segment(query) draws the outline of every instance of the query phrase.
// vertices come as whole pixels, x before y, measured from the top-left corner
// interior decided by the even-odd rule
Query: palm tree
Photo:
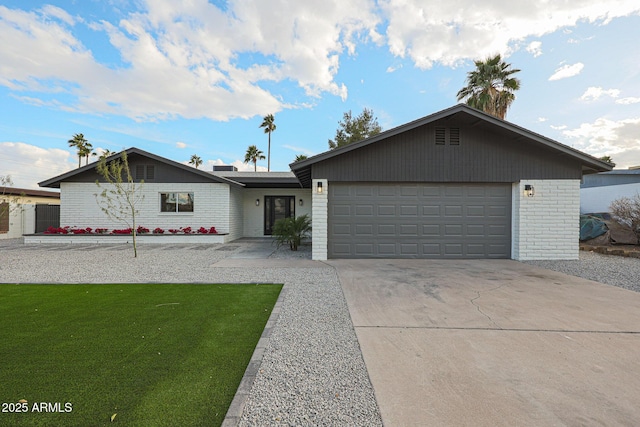
[[[296,155],[294,162],[298,162],[304,160],[305,160],[309,157],[308,156],[303,154],[298,154],[300,155]]]
[[[195,154],[193,154],[190,159],[189,164],[190,164],[194,165],[197,170],[202,163],[202,161],[200,157]]]
[[[269,114],[263,118],[263,122],[259,127],[264,129],[264,133],[268,133],[268,167],[268,171],[270,171],[270,145],[271,133],[276,130],[276,126],[274,122],[274,114]]]
[[[500,53],[492,58],[488,58],[484,61],[478,60],[474,61],[477,69],[467,73],[466,86],[457,93],[457,101],[465,100],[466,104],[472,107],[483,111],[501,119],[505,118],[508,109],[515,98],[514,92],[520,89],[520,80],[511,76],[521,70],[517,69],[510,69],[511,65],[502,61]]]
[[[85,152],[86,150],[85,145],[89,142],[83,137],[85,136],[81,133],[73,135],[72,139],[68,140],[69,147],[76,148],[78,157],[78,168],[82,167],[81,166],[81,161],[82,157],[86,156]]]
[[[85,165],[87,165],[90,156],[96,156],[96,152],[93,152],[93,148],[92,144],[87,141],[86,140],[83,146],[80,150],[82,155],[85,159],[86,160]]]
[[[245,155],[244,163],[254,162],[254,171],[257,171],[257,162],[258,160],[262,160],[266,159],[262,151],[258,149],[256,145],[253,145],[249,146]]]

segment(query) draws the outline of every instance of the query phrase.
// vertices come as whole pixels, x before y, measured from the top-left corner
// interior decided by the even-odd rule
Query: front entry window
[[[295,216],[295,196],[265,196],[264,211],[265,209],[264,234],[267,235],[272,235],[272,230],[273,226],[278,219],[286,218]]]

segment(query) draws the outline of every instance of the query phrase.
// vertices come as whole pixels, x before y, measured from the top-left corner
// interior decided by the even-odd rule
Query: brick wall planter
[[[24,244],[117,244],[132,243],[132,235],[90,234],[67,235],[57,234],[34,234],[30,235],[24,235]],[[164,244],[207,244],[225,243],[231,240],[226,232],[225,234],[140,234],[136,236],[137,243]]]

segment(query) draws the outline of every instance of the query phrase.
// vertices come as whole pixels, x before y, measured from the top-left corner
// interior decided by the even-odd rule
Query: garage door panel
[[[400,216],[403,217],[409,216],[413,217],[417,217],[418,215],[418,207],[415,205],[401,205],[399,211]]]
[[[349,218],[351,217],[351,205],[335,204],[331,206],[331,215],[335,217],[339,216],[343,216]]]
[[[462,206],[458,205],[446,205],[444,209],[445,215],[445,216],[450,217],[462,217],[463,213],[463,209]]]
[[[378,235],[381,236],[395,236],[397,233],[396,228],[397,228],[395,224],[378,224],[377,227]]]
[[[373,232],[374,227],[373,224],[359,224],[357,225],[356,226],[355,233],[357,237],[373,237],[374,233]]]
[[[355,215],[358,216],[373,216],[374,214],[374,206],[372,205],[356,205],[355,208]]]
[[[422,215],[425,217],[440,217],[441,215],[441,206],[439,205],[424,205],[422,208]]]
[[[395,216],[396,214],[396,206],[394,205],[379,205],[378,208],[378,215],[381,216]]]
[[[437,237],[441,236],[441,226],[438,224],[423,224],[422,227],[422,236],[427,237]]]
[[[371,185],[331,183],[329,195],[329,231],[328,254],[330,258],[366,258],[370,257],[401,258],[509,258],[511,247],[511,184],[458,184],[438,183],[416,184],[379,184]]]
[[[416,197],[418,194],[418,186],[416,185],[407,186],[405,185],[400,185],[399,188],[400,190],[399,195],[402,197]]]
[[[399,228],[400,230],[399,235],[402,236],[418,237],[418,225],[416,224],[401,224]]]

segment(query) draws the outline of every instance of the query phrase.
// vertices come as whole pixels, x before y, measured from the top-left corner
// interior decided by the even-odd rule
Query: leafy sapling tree
[[[116,159],[107,163],[106,157],[102,157],[97,164],[96,169],[106,182],[102,184],[97,180],[96,184],[102,191],[98,194],[94,194],[97,202],[100,208],[110,219],[125,223],[132,231],[132,237],[134,257],[137,257],[137,245],[136,241],[137,229],[136,219],[138,212],[136,207],[143,201],[144,197],[142,193],[143,181],[136,183],[133,178],[129,165],[126,151],[123,151],[120,159]]]

